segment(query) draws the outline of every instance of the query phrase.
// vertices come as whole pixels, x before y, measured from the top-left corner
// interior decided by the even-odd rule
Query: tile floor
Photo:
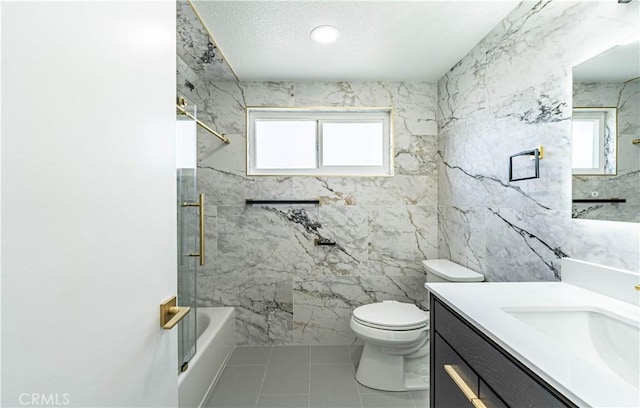
[[[236,348],[208,400],[204,407],[211,408],[398,408],[428,408],[428,391],[394,392],[386,392],[370,389],[359,384],[355,379],[355,369],[363,346],[260,346],[254,347],[245,346]]]

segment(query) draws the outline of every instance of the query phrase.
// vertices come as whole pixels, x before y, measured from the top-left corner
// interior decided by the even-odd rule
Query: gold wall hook
[[[160,306],[160,325],[163,329],[167,330],[171,329],[185,317],[190,311],[190,307],[177,307],[177,300],[176,295],[164,301]]]

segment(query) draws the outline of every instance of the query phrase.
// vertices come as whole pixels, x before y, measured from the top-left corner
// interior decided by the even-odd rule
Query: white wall
[[[6,2],[2,4],[2,323],[2,406],[43,405],[43,398],[58,398],[44,405],[99,406],[177,406],[177,332],[159,329],[158,304],[176,292],[175,133],[175,3],[167,2]]]

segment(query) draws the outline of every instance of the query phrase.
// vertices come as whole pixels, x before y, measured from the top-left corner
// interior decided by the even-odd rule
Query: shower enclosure
[[[188,103],[185,98],[178,98],[176,128],[177,142],[176,146],[177,206],[178,243],[177,247],[178,285],[178,305],[191,307],[191,312],[179,323],[178,342],[179,371],[187,370],[189,362],[196,352],[197,327],[196,284],[196,270],[198,263],[204,264],[204,215],[203,211],[204,201],[203,195],[197,193],[196,177],[197,173],[197,143],[196,132],[197,122],[195,105]]]

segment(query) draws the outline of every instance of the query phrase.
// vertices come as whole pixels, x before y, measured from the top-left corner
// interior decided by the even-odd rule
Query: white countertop
[[[517,358],[526,366],[580,407],[640,407],[640,386],[634,387],[607,368],[590,360],[588,356],[580,356],[570,349],[557,344],[550,338],[506,312],[503,308],[595,308],[609,311],[634,322],[640,321],[640,310],[637,306],[566,283],[558,282],[532,283],[485,283],[427,283],[425,287],[494,341]]]

